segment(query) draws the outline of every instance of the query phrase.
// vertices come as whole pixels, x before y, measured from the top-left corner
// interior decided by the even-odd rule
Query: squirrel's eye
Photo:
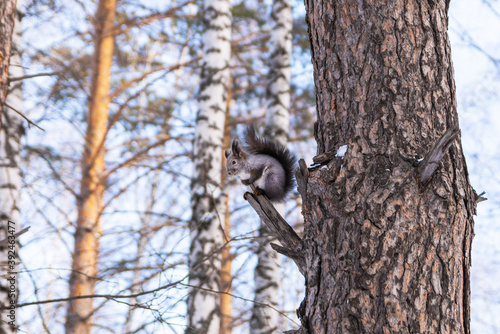
[[[235,165],[236,163],[235,159],[234,161],[233,159],[232,164]]]

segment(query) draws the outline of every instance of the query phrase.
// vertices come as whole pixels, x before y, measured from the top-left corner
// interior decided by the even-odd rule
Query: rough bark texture
[[[23,121],[19,114],[22,110],[23,95],[21,81],[17,81],[9,87],[7,95],[2,97],[1,104],[3,108],[2,122],[0,126],[0,240],[7,239],[7,236],[12,236],[8,229],[9,220],[15,224],[10,224],[17,232],[21,232],[21,224],[19,207],[20,202],[21,172],[20,168],[21,160],[21,138],[24,133]],[[11,303],[17,303],[19,282],[11,285],[7,279],[12,275],[8,272],[17,272],[19,268],[18,248],[13,244],[7,243],[0,244],[0,333],[17,333],[17,325],[13,318],[9,317]],[[10,56],[10,64],[8,68],[9,77],[20,77],[24,75],[20,50],[22,34],[20,22],[21,13],[18,9],[14,25]],[[9,266],[8,251],[15,251],[16,255],[14,268]],[[0,87],[7,88],[6,79]],[[21,1],[17,5],[21,10]],[[8,46],[2,45],[5,50]],[[0,6],[8,5],[5,3]]]
[[[224,240],[223,226],[225,196],[221,189],[222,155],[227,94],[229,79],[231,23],[230,0],[206,0],[203,9],[204,32],[202,38],[203,45],[202,74],[199,97],[199,109],[196,121],[194,153],[193,151],[194,169],[192,187],[192,197],[191,242],[189,260],[189,283],[192,289],[188,297],[188,326],[185,333],[219,334],[220,322],[220,298],[217,292],[220,290],[221,251]]]
[[[317,122],[315,130],[319,156],[325,157],[323,165],[310,169],[309,178],[301,181],[305,222],[304,248],[307,265],[305,299],[299,311],[304,332],[311,333],[470,333],[470,315],[469,268],[476,195],[470,185],[459,137],[452,142],[437,169],[424,185],[420,184],[417,169],[418,163],[448,129],[458,126],[455,91],[449,41],[447,35],[447,1],[393,1],[341,0],[337,1],[307,0],[306,4],[317,98]],[[336,150],[347,144],[347,151],[344,156]]]
[[[2,124],[2,120],[5,109],[4,105],[8,89],[8,84],[9,68],[11,53],[11,45],[14,28],[14,24],[16,17],[16,0],[2,0],[0,3],[0,34],[1,38],[0,47],[0,127]]]
[[[267,92],[267,102],[265,136],[285,145],[288,143],[289,131],[290,85],[290,79],[291,71],[290,66],[292,46],[292,28],[293,22],[291,5],[289,0],[274,0],[271,13],[271,31],[269,47],[270,51],[270,57]],[[276,238],[272,235],[266,225],[262,221],[259,230],[259,247],[256,254],[258,259],[254,273],[255,291],[250,330],[251,334],[258,334],[275,333],[278,328],[278,314],[275,310],[278,308],[279,290],[281,284],[280,265],[282,256],[271,248],[270,243],[276,242]],[[283,215],[285,207],[283,203],[278,203],[275,208]]]
[[[99,252],[100,220],[103,208],[103,195],[105,187],[103,177],[105,170],[105,136],[107,131],[110,75],[112,62],[114,37],[111,33],[113,27],[116,8],[116,0],[100,0],[98,6],[95,18],[94,49],[91,83],[91,89],[87,117],[87,125],[81,165],[82,175],[78,205],[78,215],[76,224],[75,241],[72,270],[69,283],[69,298],[82,295],[93,295],[97,274],[97,264]],[[65,327],[66,333],[85,334],[90,333],[92,325],[91,317],[94,310],[92,298],[69,300]]]

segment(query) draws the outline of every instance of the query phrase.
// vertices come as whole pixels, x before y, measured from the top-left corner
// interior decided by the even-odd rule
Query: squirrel
[[[273,202],[282,202],[295,185],[293,173],[296,166],[296,157],[283,145],[271,140],[257,137],[253,126],[248,126],[244,133],[243,140],[246,146],[242,147],[237,138],[232,141],[231,149],[225,150],[226,164],[226,168],[228,175],[234,175],[239,177],[244,185],[254,185],[254,193],[258,195],[263,193]]]

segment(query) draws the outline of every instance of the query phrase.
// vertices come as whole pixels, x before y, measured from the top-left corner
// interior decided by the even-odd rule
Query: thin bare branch
[[[61,72],[50,72],[46,73],[39,73],[31,75],[27,75],[19,77],[13,77],[9,78],[9,83],[16,82],[14,81],[19,81],[32,78],[44,76],[57,76],[61,74]]]
[[[193,18],[195,15],[176,15],[177,10],[178,11],[187,5],[195,2],[192,0],[190,0],[180,5],[163,12],[158,12],[142,17],[134,17],[126,20],[116,27],[111,31],[112,34],[117,35],[127,31],[134,27],[139,27],[144,26],[153,22],[167,18]]]
[[[21,235],[27,232],[31,226],[29,226],[12,235],[12,236],[16,238],[13,240],[15,240]],[[9,244],[9,238],[6,238],[0,241],[0,248],[5,246]]]
[[[4,105],[12,110],[18,114],[28,122],[29,124],[34,126],[38,128],[43,131],[45,131],[45,130],[30,120],[22,113],[16,109],[5,102]]]

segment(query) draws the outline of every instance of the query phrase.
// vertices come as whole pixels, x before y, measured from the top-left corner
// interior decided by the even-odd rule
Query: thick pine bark
[[[20,168],[21,160],[21,138],[24,133],[23,122],[22,118],[19,114],[22,110],[23,97],[21,80],[10,84],[5,100],[2,100],[3,112],[2,117],[3,121],[0,126],[0,240],[4,240],[11,235],[8,230],[8,222],[12,221],[15,225],[10,224],[18,233],[21,229],[20,213],[19,209],[21,180],[21,172]],[[15,244],[2,244],[0,250],[0,333],[17,333],[17,324],[10,316],[10,306],[17,302],[19,281],[12,285],[7,279],[12,275],[8,272],[17,272],[19,266],[9,267],[8,262],[8,252],[13,250],[17,253],[15,261],[18,266],[19,257],[17,257],[18,249]],[[10,63],[8,68],[9,78],[20,77],[24,76],[20,49],[21,45],[22,31],[20,20],[21,1],[18,1],[12,39],[10,57]],[[9,248],[14,245],[14,249]]]
[[[2,120],[5,109],[4,105],[8,90],[8,84],[9,68],[11,53],[12,38],[14,29],[14,24],[16,17],[16,0],[2,0],[0,3],[0,34],[1,38],[0,47],[0,127],[2,124]]]
[[[449,41],[447,35],[447,1],[344,1],[306,0],[317,100],[316,139],[318,143],[317,162],[323,162],[323,167],[310,168],[303,196],[305,224],[304,250],[308,269],[306,275],[306,297],[299,311],[303,328],[308,333],[470,333],[470,303],[469,280],[470,254],[476,196],[469,183],[466,166],[459,139],[454,141],[440,162],[438,168],[426,184],[421,185],[416,166],[446,130],[458,126],[455,91]],[[345,144],[347,151],[344,158],[336,152]]]
[[[107,131],[110,75],[112,62],[114,37],[111,33],[114,23],[116,0],[99,0],[95,19],[94,56],[92,68],[91,87],[87,118],[87,127],[82,159],[82,175],[78,205],[78,215],[76,224],[75,241],[72,270],[69,283],[69,298],[84,295],[93,295],[97,274],[97,264],[99,252],[100,220],[103,208],[103,195],[105,187],[103,177],[105,170],[105,136]],[[66,333],[89,334],[92,326],[91,316],[94,310],[91,298],[69,300],[65,327]]]
[[[196,121],[195,140],[193,156],[194,162],[194,169],[192,185],[192,218],[190,223],[191,235],[191,243],[189,259],[189,283],[192,289],[188,297],[188,326],[185,333],[196,333],[219,334],[220,320],[220,298],[217,292],[220,290],[221,251],[224,240],[223,230],[225,197],[221,189],[222,159],[222,152],[227,94],[229,79],[231,23],[230,0],[205,0],[203,11],[204,32],[202,38],[203,45],[202,74],[199,97],[199,109]]]
[[[291,71],[290,66],[292,46],[292,28],[293,22],[291,5],[289,0],[274,0],[271,13],[270,57],[267,93],[267,102],[265,136],[279,142],[284,145],[288,144],[290,95],[290,79]],[[257,265],[254,272],[255,291],[250,330],[252,334],[276,333],[278,327],[278,313],[274,310],[278,309],[279,288],[281,284],[280,265],[282,256],[271,248],[270,243],[276,241],[262,220],[259,230],[259,247],[257,253]],[[277,210],[283,215],[285,205],[281,203],[276,205]]]

